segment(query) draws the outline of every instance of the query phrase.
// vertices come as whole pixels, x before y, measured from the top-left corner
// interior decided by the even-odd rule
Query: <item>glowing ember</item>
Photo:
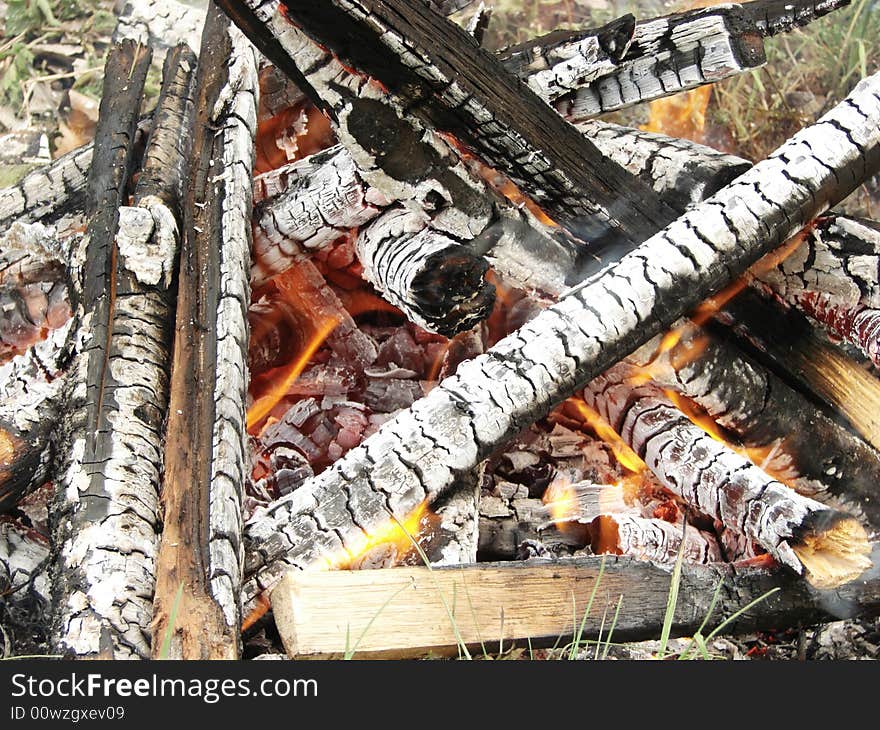
[[[419,535],[427,531],[436,516],[430,509],[428,504],[425,500],[402,522],[393,517],[389,517],[388,521],[369,533],[365,533],[355,540],[352,546],[340,549],[337,553],[325,556],[316,563],[314,568],[319,570],[356,569],[373,555],[379,553],[390,556],[393,564],[413,549]]]
[[[570,399],[568,402],[572,403],[586,424],[590,426],[599,438],[609,445],[619,463],[630,472],[638,474],[645,472],[647,467],[643,460],[628,446],[607,421],[602,418],[599,413],[589,406],[581,399]]]
[[[247,430],[252,433],[254,429],[269,414],[278,402],[287,394],[288,390],[301,374],[310,360],[338,324],[338,320],[330,318],[319,323],[315,334],[304,349],[288,367],[284,377],[276,380],[267,394],[256,400],[247,412]]]

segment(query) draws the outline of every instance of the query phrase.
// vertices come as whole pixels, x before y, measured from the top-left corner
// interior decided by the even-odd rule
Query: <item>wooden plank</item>
[[[274,616],[288,654],[294,658],[341,658],[348,647],[357,647],[355,658],[409,658],[457,653],[457,635],[475,651],[484,642],[488,651],[497,650],[499,637],[505,642],[530,640],[532,646],[565,645],[583,620],[583,639],[597,639],[606,610],[605,634],[620,597],[622,601],[613,636],[615,641],[659,638],[670,586],[671,569],[624,557],[605,556],[554,561],[535,560],[437,568],[407,567],[371,571],[289,572],[270,595]],[[875,615],[880,609],[880,579],[854,583],[834,591],[815,591],[793,577],[755,567],[684,566],[672,635],[689,635],[697,629],[707,615],[715,588],[723,578],[725,586],[708,623],[709,629],[774,588],[779,589],[724,628],[729,633],[793,626],[826,620],[831,616]],[[591,611],[583,618],[593,590],[596,594]]]

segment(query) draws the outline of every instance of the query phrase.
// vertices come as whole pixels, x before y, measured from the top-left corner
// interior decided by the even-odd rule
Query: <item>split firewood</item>
[[[157,576],[152,629],[154,636],[170,635],[169,658],[237,658],[240,646],[241,502],[247,464],[246,449],[246,412],[249,282],[254,147],[258,86],[256,52],[211,3],[203,33],[197,82],[195,131],[186,193],[169,414],[165,443],[165,468],[162,497],[164,526],[156,567]],[[160,654],[160,642],[153,642],[153,656]]]
[[[186,45],[171,50],[166,56],[163,85],[146,150],[143,169],[134,190],[133,207],[126,206],[131,157],[130,144],[150,56],[150,50],[127,40],[110,51],[95,150],[115,149],[115,155],[96,157],[89,179],[100,186],[91,206],[96,211],[85,234],[84,286],[76,313],[83,342],[70,374],[71,393],[65,406],[66,453],[60,488],[52,514],[58,554],[53,573],[55,598],[54,645],[62,652],[89,657],[149,657],[149,628],[159,528],[158,496],[162,462],[163,427],[167,406],[171,334],[172,284],[179,230],[182,159],[188,152],[186,141],[193,110],[191,90],[196,58]]]
[[[456,372],[321,474],[253,518],[246,527],[248,575],[244,598],[249,602],[291,568],[304,567],[326,551],[337,549],[354,535],[387,522],[389,510],[401,520],[424,500],[433,501],[459,474],[469,470],[518,431],[547,414],[552,407],[664,329],[819,214],[843,198],[880,167],[880,75],[864,80],[853,93],[814,125],[801,131],[769,157],[602,273],[575,289],[482,355],[461,365]]]
[[[803,576],[813,585],[822,588],[832,588],[853,580],[871,566],[870,549],[865,530],[854,518],[801,495],[772,478],[745,458],[711,437],[679,411],[656,385],[632,385],[639,375],[639,369],[620,363],[591,382],[582,395],[645,462],[666,488],[683,498],[693,509],[720,521],[729,528],[737,529],[768,551],[777,560]]]
[[[50,561],[49,541],[43,536],[14,522],[3,520],[0,524],[0,612],[5,654],[19,647],[28,647],[28,643],[36,638],[36,643],[41,645],[45,635],[45,625],[50,603],[50,589],[47,567]]]
[[[800,493],[841,510],[865,518],[875,531],[880,525],[880,509],[876,497],[876,486],[880,481],[880,457],[875,450],[820,410],[804,396],[730,343],[709,335],[691,322],[676,323],[673,330],[678,341],[673,347],[659,354],[660,339],[647,344],[627,359],[642,368],[654,383],[682,394],[704,411],[708,419],[741,443],[750,459]]]
[[[775,301],[761,296],[757,291],[745,290],[725,305],[714,319],[733,331],[741,345],[771,365],[779,376],[817,397],[834,413],[844,418],[858,434],[876,449],[880,449],[880,381],[851,358],[821,336],[804,316],[793,310],[786,311]]]
[[[535,646],[560,646],[560,638],[579,634],[583,640],[607,638],[611,617],[616,614],[614,641],[656,639],[661,633],[669,597],[670,569],[625,557],[605,556],[551,561],[541,560],[442,568],[408,567],[377,571],[312,571],[289,573],[271,595],[274,617],[290,657],[341,657],[356,643],[355,658],[410,658],[430,654],[457,654],[459,638],[477,653],[502,638],[508,648],[513,640]],[[706,566],[683,564],[671,630],[671,636],[692,636],[708,618],[711,629],[752,602],[756,604],[723,629],[731,633],[785,628],[859,615],[872,615],[880,605],[880,587],[876,578],[830,591],[818,591],[791,576],[755,567]],[[447,607],[461,606],[467,596],[464,609],[457,609],[451,621]],[[724,585],[711,609],[719,582]],[[595,595],[591,611],[586,614],[591,595]]]

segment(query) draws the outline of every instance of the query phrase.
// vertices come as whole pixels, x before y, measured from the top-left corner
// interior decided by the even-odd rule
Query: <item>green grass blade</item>
[[[354,646],[349,649],[349,628],[347,625],[346,634],[346,650],[343,659],[348,660],[352,659],[365,636],[377,618],[392,601],[405,590],[411,586],[405,584],[393,594],[387,598],[372,617],[364,628]]]
[[[159,659],[167,659],[170,652],[171,641],[174,631],[183,591],[184,585],[180,583],[173,602],[162,644],[159,653]]]
[[[604,661],[607,657],[611,647],[612,636],[618,620],[620,610],[622,606],[623,599],[623,595],[621,594],[618,599],[617,605],[615,611],[609,631],[606,640],[605,648],[601,657]]]
[[[706,642],[710,641],[713,638],[725,627],[754,606],[763,601],[775,593],[780,591],[781,587],[775,587],[752,601],[726,619],[720,624],[705,638]]]
[[[662,660],[665,656],[667,647],[676,608],[681,578],[686,532],[686,522],[683,523],[682,540],[673,570],[661,634],[660,640],[659,657]]]

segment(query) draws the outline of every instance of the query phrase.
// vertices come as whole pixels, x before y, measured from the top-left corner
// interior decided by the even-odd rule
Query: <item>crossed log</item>
[[[114,198],[92,203],[82,255],[87,276],[82,291],[73,286],[74,365],[64,410],[74,414],[62,439],[66,489],[55,510],[54,641],[59,648],[84,656],[144,656],[159,649],[150,637],[149,605],[159,540],[155,507],[161,438],[153,413],[131,408],[125,390],[145,386],[126,365],[126,347],[146,348],[156,412],[165,411],[161,326],[144,342],[130,344],[111,322],[132,317],[118,295],[158,313],[179,225],[183,251],[169,423],[165,439],[165,514],[153,632],[165,632],[178,594],[191,621],[172,628],[173,656],[237,656],[240,583],[246,609],[282,572],[355,545],[364,532],[449,491],[499,444],[681,316],[696,303],[843,197],[878,168],[878,78],[869,79],[824,119],[728,186],[745,163],[720,161],[691,200],[672,174],[656,174],[657,153],[622,164],[553,114],[497,60],[479,50],[466,35],[451,33],[474,96],[459,109],[460,92],[434,89],[433,59],[423,39],[443,19],[416,8],[415,16],[427,26],[407,28],[406,42],[383,38],[415,64],[389,79],[365,57],[362,67],[396,94],[378,93],[371,81],[343,69],[279,14],[266,26],[259,14],[274,3],[253,3],[234,17],[278,66],[294,75],[337,120],[346,149],[323,158],[354,161],[350,179],[371,206],[401,205],[377,214],[361,241],[361,258],[388,256],[388,240],[408,245],[425,230],[443,236],[477,274],[472,288],[484,293],[480,257],[491,249],[502,260],[492,223],[538,231],[547,245],[569,254],[573,246],[619,244],[633,250],[484,355],[470,362],[328,470],[255,517],[244,529],[246,561],[241,567],[240,491],[244,472],[244,404],[251,168],[256,107],[256,57],[214,9],[209,11],[198,81],[199,132],[190,151],[178,129],[161,145],[162,113],[156,115],[132,209],[120,198],[135,164],[136,104],[123,116],[127,141],[120,149],[126,160],[118,165],[93,161],[91,177],[115,175]],[[559,218],[568,232],[549,231],[494,193],[462,163],[461,142],[469,144]],[[409,140],[427,163],[422,181],[437,183],[420,190],[373,139],[369,113]],[[865,563],[858,528],[843,516],[777,540],[833,542],[837,525],[856,535],[846,546],[853,555],[828,583],[848,579]],[[627,21],[587,36],[622,60],[644,45],[626,41]],[[287,12],[332,46],[333,33],[321,11],[286,2]],[[135,453],[114,454],[112,434],[120,435],[116,412],[137,426]],[[794,14],[785,6],[750,25],[759,36]],[[299,50],[324,67],[294,68],[284,43]],[[11,216],[43,212],[19,191]],[[486,113],[498,120],[497,137],[471,127]],[[184,170],[190,157],[192,169],[159,184],[151,170]],[[666,227],[682,207],[709,192],[716,194]],[[388,290],[418,291],[410,277],[387,282]],[[98,564],[113,578],[102,590],[95,585]],[[551,134],[523,115],[528,109],[547,121]],[[604,126],[595,130],[610,145],[619,131]],[[179,180],[188,176],[188,195],[179,211]],[[474,75],[477,66],[489,69],[492,89]],[[527,100],[522,109],[510,109],[502,94]],[[565,145],[558,158],[549,140],[557,131]],[[120,533],[143,530],[139,540],[119,541]],[[548,274],[548,289],[562,294],[562,283]],[[804,562],[787,561],[796,572],[811,572]],[[540,58],[563,58],[558,44]],[[357,3],[327,3],[348,13]],[[668,556],[671,533],[659,540]],[[618,523],[618,543],[630,533]],[[596,214],[585,227],[582,213]],[[224,171],[210,170],[222,159]]]

